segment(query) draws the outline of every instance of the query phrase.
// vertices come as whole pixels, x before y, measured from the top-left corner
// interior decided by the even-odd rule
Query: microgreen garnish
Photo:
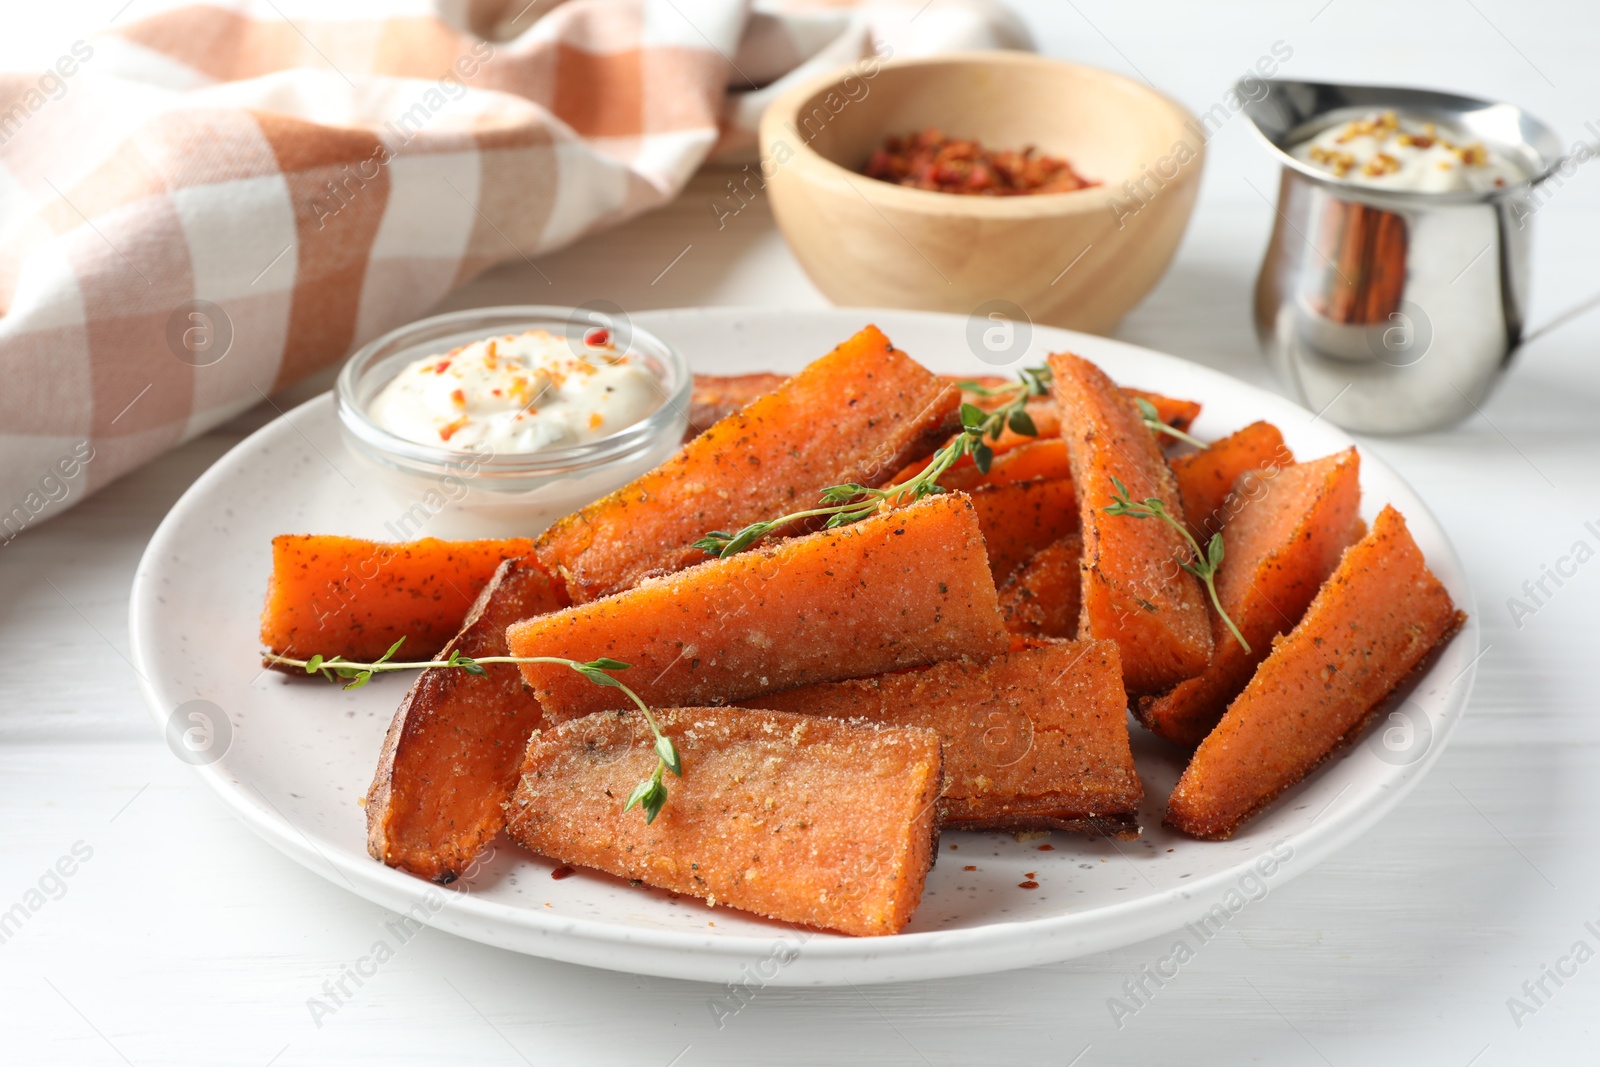
[[[641,807],[649,824],[658,815],[667,800],[668,792],[662,776],[668,770],[678,777],[684,776],[681,759],[671,739],[665,735],[649,707],[634,691],[608,672],[628,669],[629,664],[604,657],[587,662],[557,657],[527,657],[505,656],[468,657],[453,649],[448,659],[410,662],[394,662],[393,657],[404,641],[403,636],[373,663],[351,662],[341,656],[325,657],[317,654],[306,660],[275,656],[272,663],[302,668],[309,674],[320,674],[329,680],[346,680],[345,689],[359,688],[367,684],[374,674],[413,669],[456,668],[477,676],[486,675],[484,664],[517,664],[540,663],[567,666],[595,684],[620,689],[639,709],[652,731],[657,762],[653,773],[637,785],[627,799],[623,812]]]
[[[1217,612],[1244,650],[1248,653],[1252,650],[1238,628],[1222,607],[1215,585],[1215,575],[1224,557],[1224,545],[1221,533],[1213,534],[1204,551],[1182,522],[1172,516],[1160,497],[1150,497],[1141,502],[1132,501],[1124,484],[1113,475],[1111,479],[1116,493],[1114,503],[1103,509],[1107,514],[1141,519],[1156,518],[1168,524],[1185,539],[1193,551],[1195,559],[1193,563],[1179,561],[1179,565],[1204,583]]]
[[[1152,402],[1141,397],[1134,397],[1134,402],[1138,409],[1147,428],[1152,433],[1158,435],[1165,434],[1203,450],[1208,447],[1206,443],[1201,441],[1182,430],[1169,425],[1162,421],[1158,410]]]
[[[934,452],[926,466],[907,481],[881,489],[850,483],[827,487],[821,491],[822,506],[751,524],[736,532],[712,531],[694,543],[694,547],[720,559],[734,555],[779,529],[797,521],[826,517],[825,528],[835,528],[857,522],[878,512],[886,504],[908,503],[944,491],[938,479],[960,459],[969,454],[980,471],[987,474],[995,456],[989,441],[998,441],[1008,427],[1019,435],[1037,436],[1037,430],[1025,407],[1030,398],[1049,395],[1052,377],[1049,366],[1021,369],[1019,382],[990,388],[971,381],[958,383],[962,390],[982,398],[1004,397],[1006,401],[989,411],[969,402],[960,407],[961,432]]]

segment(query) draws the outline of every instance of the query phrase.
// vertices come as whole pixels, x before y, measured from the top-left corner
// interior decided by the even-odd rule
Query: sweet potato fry
[[[510,836],[538,854],[786,921],[863,936],[897,933],[908,922],[920,898],[934,854],[941,757],[938,737],[930,730],[876,727],[776,712],[723,707],[663,709],[655,713],[681,755],[685,776],[669,779],[669,799],[654,822],[647,824],[639,810],[623,813],[623,799],[656,765],[651,734],[639,713],[604,712],[537,734],[528,746],[522,777],[507,808]]]
[[[1233,499],[1241,502],[1224,529],[1226,553],[1216,578],[1219,599],[1252,648],[1247,653],[1217,616],[1213,618],[1213,656],[1206,669],[1160,697],[1140,699],[1137,715],[1156,734],[1189,747],[1197,746],[1217,723],[1271,650],[1273,638],[1294,628],[1348,546],[1358,539],[1354,528],[1360,501],[1358,452],[1354,448],[1312,462],[1281,467],[1270,480],[1258,480],[1247,470]]]
[[[1249,471],[1267,479],[1279,468],[1294,462],[1294,456],[1285,444],[1280,431],[1270,423],[1255,422],[1228,436],[1212,442],[1206,449],[1175,458],[1171,462],[1190,532],[1204,545],[1215,533],[1220,532],[1230,513],[1225,505],[1238,478]],[[1238,506],[1244,498],[1240,495],[1233,506]]]
[[[1028,400],[1026,409],[1037,431],[1037,435],[1022,435],[1007,427],[999,439],[987,442],[996,456],[996,465],[1010,451],[1061,436],[1061,420],[1058,407],[1053,399],[1041,397]],[[1124,389],[1129,395],[1147,399],[1155,405],[1164,422],[1176,429],[1187,430],[1201,411],[1201,405],[1195,401],[1179,400],[1140,390]],[[942,482],[949,488],[969,488],[988,480],[976,470],[970,457],[962,457]],[[898,484],[920,472],[928,464],[926,458],[908,465],[891,479],[891,484]],[[991,411],[1003,401],[964,393],[962,400]],[[1007,384],[1008,378],[988,377],[977,380],[986,385]],[[1044,474],[1045,477],[1066,477],[1065,471],[1059,474]]]
[[[542,721],[539,702],[524,686],[515,664],[490,664],[482,677],[457,669],[428,669],[416,678],[390,724],[366,803],[369,853],[382,862],[443,883],[452,882],[505,823],[502,806],[514,787],[527,739]],[[456,650],[470,657],[506,656],[505,628],[513,622],[562,607],[565,597],[534,560],[505,560],[471,609],[460,633],[443,649],[444,657]]]
[[[1082,539],[1078,533],[1071,533],[1042,549],[1013,572],[998,591],[1007,630],[1016,635],[1050,638],[1073,638],[1076,634],[1080,612]]]
[[[969,382],[985,389],[997,389],[1015,384],[1015,379],[1002,375],[977,375],[967,376],[944,374],[940,378],[959,386]],[[975,392],[963,389],[963,401],[985,407],[998,406],[998,401]]]
[[[1144,390],[1124,387],[1123,391],[1132,398],[1145,400],[1153,405],[1161,422],[1179,431],[1188,431],[1201,412],[1203,406],[1195,401],[1173,398]]]
[[[1022,564],[1042,549],[1074,530],[1078,523],[1077,497],[1071,480],[1036,481],[1002,485],[986,485],[975,488],[969,493],[981,527],[992,572],[997,583],[1002,582]]]
[[[1456,631],[1465,618],[1429,569],[1398,511],[1386,506],[1364,539],[1346,551],[1332,577],[1321,589],[1298,625],[1278,642],[1216,728],[1200,744],[1169,800],[1167,823],[1198,838],[1227,839],[1246,820],[1324,761],[1341,742],[1355,738],[1384,699],[1435,647]]]
[[[1051,642],[982,662],[952,660],[905,672],[804,687],[756,699],[756,706],[850,720],[863,719],[883,725],[930,728],[939,735],[944,751],[943,826],[973,829],[1055,828],[1136,837],[1136,816],[1143,792],[1131,755],[1121,668],[1116,647],[1112,642]]]
[[[632,665],[625,680],[651,706],[728,703],[803,684],[868,675],[965,655],[989,657],[1008,647],[975,511],[964,494],[933,496],[843,527],[794,538],[642,583],[625,592],[511,626],[507,644],[517,656],[557,656],[584,660],[607,657]],[[630,705],[618,690],[597,686],[565,668],[528,663],[521,668],[552,722]]]
[[[843,482],[880,486],[907,462],[928,454],[951,431],[960,393],[899,351],[875,327],[868,327],[787,381],[702,433],[666,462],[626,486],[556,523],[539,538],[534,551],[546,568],[563,580],[575,604],[630,588],[643,578],[674,572],[707,558],[693,543],[707,531],[737,528],[813,504],[822,488]]]
[[[1019,446],[1008,452],[996,456],[985,480],[986,484],[1003,485],[1038,479],[1059,480],[1070,479],[1071,473],[1065,442],[1059,437],[1036,440]]]
[[[1156,408],[1161,421],[1176,429],[1187,431],[1202,410],[1202,405],[1195,401],[1173,398],[1157,393],[1125,386],[1122,390],[1131,397],[1147,400]],[[1051,399],[1039,398],[1029,401],[1029,412],[1043,437],[1059,435],[1059,416]],[[955,383],[974,382],[985,388],[994,389],[1014,384],[1016,379],[1000,376],[986,376],[966,377],[946,375],[945,379]],[[990,410],[1000,405],[1004,400],[964,391],[962,401]],[[1040,420],[1040,414],[1052,426],[1048,431]]]
[[[1026,409],[1037,431],[1037,435],[1022,435],[1006,427],[999,440],[992,440],[988,443],[997,455],[1039,439],[1059,436],[1060,422],[1054,403],[1047,397],[1037,397],[1027,400]],[[1016,379],[999,376],[982,376],[964,379],[956,376],[944,376],[952,382],[973,381],[984,387],[993,389],[1016,384]],[[963,391],[962,401],[987,410],[992,410],[1006,402],[1006,397],[983,396],[973,392]]]
[[[1160,692],[1204,669],[1212,650],[1210,622],[1199,581],[1178,566],[1193,556],[1180,534],[1162,521],[1105,514],[1115,498],[1114,478],[1121,480],[1134,501],[1158,496],[1173,516],[1182,516],[1172,472],[1134,403],[1095,365],[1072,354],[1051,355],[1055,398],[1062,412],[1063,429],[1077,491],[1084,549],[1082,564],[1082,602],[1078,637],[1116,640],[1121,653],[1125,684],[1132,695]]]
[[[987,442],[998,458],[1015,449],[1027,446],[1042,440],[1060,437],[1060,417],[1053,401],[1045,396],[1028,400],[1025,407],[1037,433],[1033,435],[1019,434],[1008,426],[1003,431],[1000,437]]]
[[[989,467],[989,475],[980,474],[978,467],[966,467],[974,476],[972,486],[960,485],[948,486],[957,491],[982,485],[1015,485],[1019,482],[1032,482],[1036,477],[1056,481],[1072,478],[1072,468],[1067,460],[1067,443],[1059,437],[1044,437],[996,455]]]
[[[261,621],[261,643],[274,654],[304,659],[317,654],[370,662],[383,654],[398,639],[405,636],[407,656],[430,656],[456,633],[474,600],[503,560],[527,555],[533,543],[526,539],[451,541],[429,538],[397,544],[326,535],[281,535],[273,539],[273,567]]]
[[[1006,451],[998,451],[987,473],[980,471],[969,456],[964,456],[941,476],[939,484],[948,489],[971,490],[984,485],[1002,485],[1037,479],[1070,480],[1070,469],[1064,443],[1059,437],[1049,438],[1030,438]],[[894,479],[894,484],[899,484],[925,469],[928,461],[924,460],[903,469]]]
[[[787,376],[765,372],[734,376],[694,375],[689,417],[684,440],[689,440],[741,409],[759,397],[775,390],[787,380]]]

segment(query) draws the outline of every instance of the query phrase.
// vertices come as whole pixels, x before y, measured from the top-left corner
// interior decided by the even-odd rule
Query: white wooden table
[[[719,1027],[710,1007],[725,990],[538,961],[424,930],[319,1027],[306,1003],[371,946],[389,915],[290,861],[246,831],[168,751],[143,708],[127,658],[127,590],[137,558],[162,515],[200,472],[272,413],[259,410],[168,455],[0,551],[0,912],[24,901],[31,916],[0,943],[0,1057],[8,1062],[262,1064],[385,1062],[670,1064],[785,1062],[1096,1064],[1118,1063],[1423,1064],[1596,1063],[1600,1051],[1600,897],[1600,725],[1594,683],[1600,660],[1600,561],[1584,565],[1537,614],[1514,625],[1505,600],[1600,527],[1600,314],[1538,340],[1481,416],[1445,434],[1365,442],[1416,485],[1452,533],[1474,580],[1487,648],[1469,714],[1438,767],[1390,817],[1346,852],[1252,904],[1118,1029],[1107,1001],[1169,950],[1170,937],[1062,965],[964,980],[835,991],[765,991]],[[1600,99],[1592,7],[1485,0],[1405,5],[1347,0],[1201,5],[1021,2],[1045,51],[1149,77],[1199,111],[1280,38],[1295,50],[1283,73],[1441,85],[1519,101],[1575,138]],[[704,173],[676,205],[540,263],[549,285],[524,265],[490,274],[457,294],[448,306],[609,299],[627,308],[706,304],[821,305],[758,203],[719,232],[707,203],[723,179]],[[1267,383],[1248,325],[1248,294],[1268,227],[1274,170],[1237,118],[1215,138],[1200,207],[1175,267],[1117,335]],[[1600,289],[1600,185],[1583,172],[1538,217],[1536,322]],[[48,54],[118,4],[68,4],[22,36]],[[286,406],[328,386],[326,375],[278,400]],[[1577,973],[1553,982],[1545,966]]]

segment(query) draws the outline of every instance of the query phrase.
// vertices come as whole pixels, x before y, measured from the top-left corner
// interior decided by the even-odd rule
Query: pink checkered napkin
[[[775,4],[733,0],[267,0],[201,4],[140,0],[123,25],[71,45],[49,70],[0,77],[0,544],[173,445],[198,434],[413,317],[483,269],[512,257],[533,257],[667,201],[718,143],[746,148],[762,102],[792,78],[859,59],[876,48],[874,19],[910,21],[921,5]],[[978,0],[934,0],[939,9],[968,6],[967,27],[994,21]],[[953,34],[950,47],[986,43]]]

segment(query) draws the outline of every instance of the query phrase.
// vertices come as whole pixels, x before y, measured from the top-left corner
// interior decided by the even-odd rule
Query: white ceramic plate
[[[588,872],[555,881],[552,863],[501,840],[479,869],[446,889],[386,867],[367,857],[359,798],[369,783],[384,732],[409,678],[386,675],[358,692],[260,670],[256,623],[270,566],[269,539],[282,532],[325,532],[384,539],[383,523],[403,510],[389,498],[364,489],[356,461],[340,444],[331,397],[324,395],[275,421],[228,453],[182,497],[152,539],[136,574],[131,607],[132,644],[151,712],[208,783],[251,828],[293,858],[363,897],[458,935],[529,954],[643,974],[722,982],[816,986],[932,978],[1021,967],[1110,949],[1195,923],[1215,925],[1358,836],[1394,806],[1435,761],[1466,706],[1480,641],[1474,618],[1387,718],[1344,757],[1317,772],[1226,843],[1195,842],[1162,828],[1160,812],[1182,766],[1178,752],[1135,727],[1135,756],[1146,785],[1143,840],[1129,844],[1058,833],[1023,843],[1006,834],[946,833],[914,922],[898,937],[859,939],[812,933]],[[679,346],[699,372],[794,371],[872,320],[900,347],[939,372],[995,373],[970,350],[966,318],[909,312],[701,309],[639,314],[636,321]],[[1299,458],[1322,456],[1352,443],[1342,432],[1290,402],[1182,360],[1102,338],[1037,327],[1024,360],[1034,365],[1049,351],[1070,349],[1092,358],[1120,382],[1204,401],[1197,434],[1218,437],[1259,418],[1276,423]],[[1435,571],[1464,610],[1475,610],[1462,565],[1436,520],[1409,486],[1371,455],[1363,455],[1364,512],[1370,520],[1385,502],[1401,509]]]

